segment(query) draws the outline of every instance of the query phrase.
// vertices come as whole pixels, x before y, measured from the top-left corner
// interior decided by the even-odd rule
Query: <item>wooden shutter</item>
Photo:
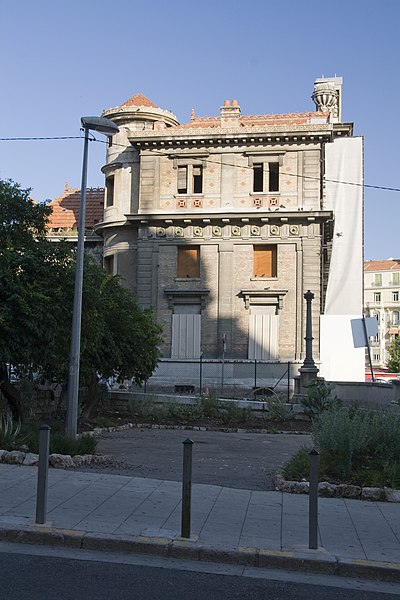
[[[200,251],[199,247],[178,247],[177,275],[178,278],[200,278]]]
[[[181,359],[190,358],[199,358],[201,351],[201,314],[172,314],[172,335],[171,358],[177,358]]]
[[[278,347],[278,337],[279,319],[278,315],[262,313],[249,314],[249,326],[248,359],[270,360],[279,360]]]
[[[178,193],[186,194],[187,192],[187,166],[180,166],[182,167],[178,167],[178,180],[177,185]]]

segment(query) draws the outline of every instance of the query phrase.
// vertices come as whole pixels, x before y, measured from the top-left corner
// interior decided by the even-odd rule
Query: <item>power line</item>
[[[388,191],[400,192],[400,188],[385,186],[362,183],[350,182],[324,178],[324,182],[334,183],[344,185],[350,185],[358,187]],[[63,140],[82,139],[82,136],[56,136],[42,137],[36,136],[38,137],[16,137],[0,138],[0,141],[20,141]],[[285,176],[311,180],[320,181],[321,178],[309,176],[290,173],[285,173]],[[108,144],[108,141],[98,139],[94,136],[88,140],[100,143]],[[229,166],[236,168],[241,168],[253,169],[245,165],[239,165],[224,163]],[[126,149],[132,147],[123,144],[119,144],[114,142],[112,146],[118,146]],[[205,161],[211,163],[220,165],[220,163],[209,158],[206,158]],[[157,153],[161,156],[167,156],[170,154],[153,150],[153,152]]]
[[[0,141],[28,141],[49,140],[59,140],[78,139],[82,139],[82,137],[80,136],[53,136],[51,137],[18,137],[0,138]],[[101,141],[99,140],[94,140],[94,139],[90,141]]]

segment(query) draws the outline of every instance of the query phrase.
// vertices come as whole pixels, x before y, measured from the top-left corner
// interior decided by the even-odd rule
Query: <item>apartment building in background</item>
[[[400,259],[390,258],[386,260],[372,260],[364,262],[364,306],[366,316],[375,316],[378,322],[378,335],[370,340],[371,357],[373,368],[385,368],[388,360],[388,346],[392,340],[399,336],[400,328]]]

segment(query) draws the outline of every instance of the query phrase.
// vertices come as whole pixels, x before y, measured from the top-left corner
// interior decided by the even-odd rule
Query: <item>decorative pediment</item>
[[[280,290],[266,288],[262,290],[258,289],[244,289],[240,291],[240,295],[243,297],[245,304],[245,308],[249,309],[251,304],[262,305],[276,305],[279,311],[283,306],[283,299],[288,291],[287,289],[278,289]]]
[[[168,288],[164,290],[168,300],[168,306],[171,310],[176,304],[200,304],[202,309],[204,309],[206,305],[206,299],[210,291],[211,290],[203,288],[199,289],[190,288],[192,289],[178,288]]]

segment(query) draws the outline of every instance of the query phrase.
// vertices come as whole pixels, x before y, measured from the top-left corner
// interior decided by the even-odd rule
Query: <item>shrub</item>
[[[331,410],[341,405],[340,402],[336,397],[332,397],[332,392],[334,388],[334,384],[329,384],[322,380],[313,380],[308,386],[308,397],[301,400],[301,404],[304,414],[308,416],[312,420],[320,416],[324,411]]]
[[[288,464],[283,470],[283,474],[286,479],[299,479],[308,478],[310,469],[309,466],[309,454],[310,448],[303,447],[294,455]]]
[[[72,456],[76,455],[95,454],[97,443],[94,437],[86,435],[84,435],[78,438],[72,438],[63,434],[56,433],[50,436],[50,453],[67,454]]]
[[[251,409],[245,407],[241,407],[234,402],[226,402],[221,406],[219,414],[224,425],[229,425],[245,423],[248,424],[253,422],[254,418]]]
[[[200,399],[200,403],[202,408],[203,416],[213,418],[218,417],[219,413],[219,407],[220,409],[218,398],[213,394],[208,395],[202,395]]]
[[[21,429],[21,425],[20,421],[15,423],[10,413],[7,412],[0,415],[0,448],[6,450],[13,450],[17,448],[19,435]]]
[[[274,421],[285,421],[291,418],[293,407],[292,405],[287,405],[286,399],[280,395],[275,395],[267,399],[268,408],[268,412],[267,419]]]

